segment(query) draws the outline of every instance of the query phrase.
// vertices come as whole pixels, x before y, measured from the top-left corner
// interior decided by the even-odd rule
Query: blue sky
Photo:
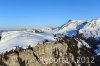
[[[89,20],[94,19],[100,17],[100,0],[0,0],[0,29],[5,29],[18,28],[33,27],[33,28],[51,26],[51,25],[55,27],[55,26],[59,26],[63,24],[67,21],[71,19],[87,19]]]

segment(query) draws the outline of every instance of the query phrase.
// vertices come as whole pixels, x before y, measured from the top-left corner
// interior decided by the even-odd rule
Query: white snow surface
[[[6,32],[3,32],[2,34],[2,38],[0,42],[0,52],[3,52],[8,51],[16,47],[18,47],[27,48],[29,45],[34,46],[38,44],[42,44],[44,42],[42,41],[49,40],[47,41],[52,42],[56,41],[53,36],[52,34],[46,33],[36,33],[21,31],[10,31]]]
[[[88,45],[90,44],[88,44],[83,40],[81,39],[76,41],[78,41],[78,48],[82,48],[82,46],[84,46],[88,48],[92,48]]]
[[[40,30],[44,32],[38,33],[37,33],[31,30],[32,31],[28,30],[28,32],[26,31],[8,31],[4,32],[1,34],[2,38],[0,41],[0,52],[3,52],[8,51],[16,47],[18,47],[27,48],[29,45],[34,46],[38,44],[42,44],[44,42],[42,41],[48,40],[49,42],[53,42],[57,40],[53,38],[55,37],[53,36],[54,34],[63,35],[61,34],[69,36],[74,36],[78,33],[75,31],[79,30],[80,33],[83,33],[84,37],[88,38],[90,37],[94,37],[97,39],[95,40],[100,40],[100,18],[96,19],[95,19],[89,22],[86,21],[88,20],[71,20],[66,23],[63,25],[56,28],[48,28]],[[84,44],[85,46],[89,48],[90,47],[87,43],[82,40],[80,41],[78,41],[78,47],[80,47]],[[97,54],[100,53],[99,48],[99,47],[98,45],[98,49],[95,50]]]
[[[82,29],[87,21],[85,20],[70,20],[72,21],[65,23],[67,24],[62,25],[58,31],[56,29],[55,34],[59,34],[57,33],[66,35],[71,36],[75,36],[76,34],[76,30],[81,29]]]
[[[100,18],[98,19],[92,20],[92,21],[86,24],[83,28],[84,29],[80,29],[80,33],[83,33],[86,38],[90,37],[94,37],[98,39],[100,39]]]

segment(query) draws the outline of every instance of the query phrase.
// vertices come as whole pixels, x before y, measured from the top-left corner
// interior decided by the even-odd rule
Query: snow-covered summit
[[[68,22],[61,26],[58,30],[59,31],[54,32],[57,34],[60,33],[58,34],[63,34],[71,36],[76,35],[76,30],[82,29],[87,23],[87,21],[85,20],[69,20]]]
[[[9,50],[16,47],[16,46],[25,48],[30,45],[33,46],[37,45],[38,43],[40,44],[44,42],[46,40],[50,41],[48,42],[52,42],[56,41],[55,36],[54,38],[54,34],[59,34],[59,35],[61,34],[69,36],[75,36],[77,33],[78,30],[79,32],[84,34],[84,37],[88,38],[90,37],[94,37],[98,40],[100,40],[100,18],[97,19],[95,19],[90,22],[89,22],[86,20],[70,20],[66,23],[61,26],[60,26],[56,28],[50,28],[35,30],[37,29],[33,30],[35,29],[30,29],[18,31],[4,31],[1,33],[0,34],[2,38],[1,37],[0,44],[0,52],[5,52],[3,51]]]
[[[84,28],[85,29],[96,29],[100,28],[100,18],[98,19],[93,20],[87,24]]]
[[[100,18],[96,19],[95,19],[90,22],[89,22],[85,25],[83,29],[80,30],[80,32],[84,34],[84,36],[88,38],[89,37],[96,37],[94,38],[99,37],[100,37]]]
[[[52,42],[56,41],[53,36],[52,34],[46,33],[36,33],[32,32],[18,31],[10,31],[6,32],[3,32],[1,36],[2,36],[0,43],[0,52],[3,52],[8,51],[16,47],[18,47],[27,48],[29,45],[34,46],[38,44],[42,44],[45,40],[49,40],[47,41]]]

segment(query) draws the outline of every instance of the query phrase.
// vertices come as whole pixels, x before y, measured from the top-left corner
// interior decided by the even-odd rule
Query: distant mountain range
[[[64,24],[58,27],[54,28],[51,27],[43,29],[28,29],[8,30],[4,30],[0,32],[0,66],[34,66],[99,66],[100,64],[100,17],[99,19],[95,19],[91,21],[83,20],[70,20]],[[46,61],[45,60],[41,60],[42,56],[44,58],[50,59],[50,58],[58,60],[60,59],[58,58],[62,58],[66,60],[68,59],[68,63],[57,62],[57,63],[46,63]],[[77,60],[79,61],[78,57],[79,59],[80,57],[80,63],[77,62]],[[45,62],[46,64],[42,64],[41,62]]]
[[[75,36],[76,34],[77,29],[79,32],[84,34],[84,37],[88,37],[87,38],[91,37],[95,37],[96,38],[100,36],[100,18],[97,19],[95,19],[89,22],[86,20],[70,20],[65,24],[58,28],[57,29],[59,30],[54,29],[57,31],[53,31],[56,33],[57,35],[57,33],[66,35],[71,36]]]
[[[30,45],[33,46],[37,45],[38,44],[43,44],[44,41],[53,42],[57,41],[54,36],[55,35],[62,35],[72,37],[77,35],[77,31],[81,34],[83,34],[83,37],[87,39],[91,37],[93,37],[97,40],[99,41],[100,39],[100,18],[96,19],[95,19],[89,22],[90,21],[84,20],[70,20],[61,26],[54,28],[38,29],[27,29],[21,30],[23,29],[19,30],[13,30],[3,31],[0,33],[1,37],[0,44],[0,52],[3,52],[8,51],[16,47],[21,47],[25,48]]]

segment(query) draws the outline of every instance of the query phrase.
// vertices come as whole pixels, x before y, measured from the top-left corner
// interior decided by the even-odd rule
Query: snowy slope
[[[65,24],[60,27],[59,30],[57,27],[58,31],[56,30],[55,34],[62,34],[70,36],[72,36],[76,35],[76,30],[82,29],[87,23],[87,21],[85,20],[71,20],[69,21]]]
[[[43,43],[43,41],[47,40],[51,42],[54,41],[56,41],[53,36],[52,34],[46,33],[34,33],[22,31],[7,31],[9,32],[5,32],[2,34],[2,38],[0,42],[0,52],[4,52],[5,51],[13,49],[11,48],[20,47],[27,48],[29,45],[34,46],[38,44],[39,42],[39,44]]]
[[[83,35],[88,38],[89,37],[94,37],[98,39],[99,36],[100,38],[100,18],[93,20],[84,26],[84,28],[80,30],[80,34],[81,33],[85,34]]]
[[[84,34],[84,37],[88,38],[91,37],[95,37],[98,41],[100,38],[99,39],[100,35],[100,18],[96,19],[95,19],[89,22],[86,20],[70,20],[66,23],[61,26],[62,27],[57,27],[56,29],[52,30],[52,33],[57,34],[61,34],[70,36],[74,36],[78,33],[75,31],[79,30],[79,32]]]
[[[52,35],[57,34],[61,35],[59,34],[61,34],[69,36],[75,36],[77,34],[77,30],[79,30],[79,32],[84,34],[84,37],[88,38],[90,37],[94,37],[98,40],[100,40],[100,18],[98,19],[92,20],[91,22],[87,22],[87,20],[70,20],[66,23],[61,26],[60,26],[56,28],[53,28],[49,27],[51,28],[42,29],[38,30],[41,32],[39,33],[37,33],[32,30],[28,29],[30,30],[24,31],[5,31],[1,34],[2,38],[0,42],[0,52],[6,52],[4,51],[9,50],[16,47],[20,47],[27,48],[27,46],[32,45],[30,46],[34,46],[38,44],[42,44],[44,42],[42,41],[48,40],[49,42],[53,42],[57,40],[53,38],[55,37]],[[77,46],[81,47],[82,44],[84,44],[88,47],[89,47],[88,44],[87,44],[82,40],[77,42],[80,44]],[[97,48],[96,51],[99,51]]]

